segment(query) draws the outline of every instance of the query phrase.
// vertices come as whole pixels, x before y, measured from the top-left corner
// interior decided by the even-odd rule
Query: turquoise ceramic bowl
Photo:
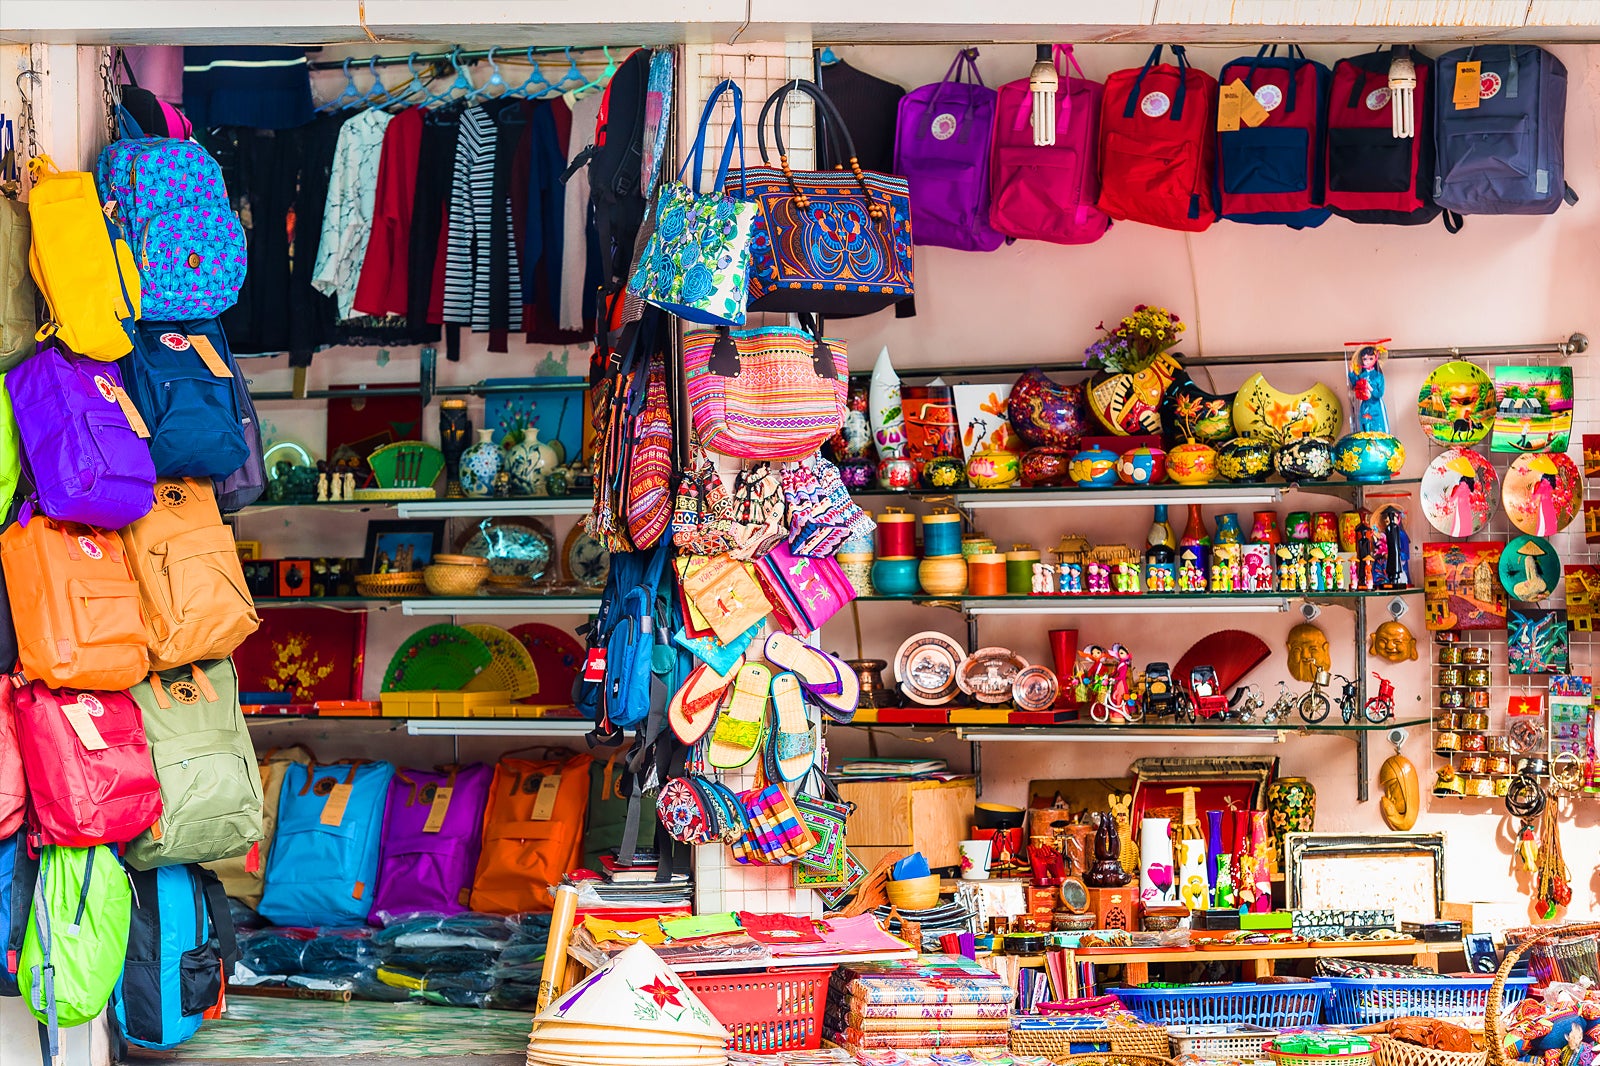
[[[913,596],[920,590],[918,575],[919,559],[912,557],[879,557],[873,563],[871,577],[872,586],[877,595],[892,596]]]
[[[1391,434],[1378,432],[1361,432],[1348,435],[1340,440],[1334,450],[1334,468],[1349,481],[1363,483],[1375,483],[1387,481],[1399,474],[1404,465],[1405,453],[1402,443]]]

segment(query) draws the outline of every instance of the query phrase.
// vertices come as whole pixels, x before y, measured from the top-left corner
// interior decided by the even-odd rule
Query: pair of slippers
[[[815,700],[834,722],[847,723],[853,719],[860,699],[859,677],[845,663],[833,656],[809,645],[789,634],[779,632],[769,635],[762,651],[768,661],[794,674],[805,692]]]

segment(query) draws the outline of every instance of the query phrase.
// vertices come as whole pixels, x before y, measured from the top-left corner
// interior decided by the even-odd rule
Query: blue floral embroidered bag
[[[758,140],[763,162],[767,164],[766,124],[771,114],[779,165],[748,168],[740,174],[741,186],[760,209],[751,248],[750,310],[842,316],[869,314],[914,295],[911,206],[905,177],[861,170],[851,137],[834,105],[813,81],[788,81],[765,102],[758,124]],[[833,139],[837,156],[849,160],[850,171],[792,171],[782,136],[783,100],[792,90],[802,92],[817,102],[817,128]]]
[[[662,187],[655,204],[654,231],[630,281],[629,292],[685,320],[706,325],[742,326],[746,317],[751,239],[757,207],[745,199],[730,196],[724,189],[735,146],[743,157],[742,92],[731,79],[717,84],[706,101],[695,140],[676,180]],[[713,109],[722,92],[731,91],[734,116],[711,192],[700,192],[704,146]],[[692,186],[683,179],[692,166]]]

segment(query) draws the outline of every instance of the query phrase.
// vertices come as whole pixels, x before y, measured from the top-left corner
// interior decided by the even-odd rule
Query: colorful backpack
[[[21,478],[21,448],[18,428],[5,374],[0,373],[0,521],[8,515]]]
[[[134,334],[135,353],[120,363],[130,396],[149,429],[149,449],[157,475],[164,477],[228,477],[249,459],[249,446],[235,388],[238,373],[219,322],[215,319],[198,322],[156,322],[145,319]]]
[[[1160,63],[1163,45],[1157,45],[1142,68],[1117,71],[1107,79],[1102,103],[1100,137],[1101,187],[1098,204],[1111,218],[1137,221],[1172,230],[1202,231],[1216,218],[1212,203],[1217,83],[1209,74],[1189,66],[1184,46],[1172,45],[1177,67]]]
[[[1564,181],[1564,134],[1568,75],[1562,62],[1543,48],[1525,44],[1475,46],[1446,53],[1438,59],[1436,68],[1446,85],[1454,87],[1459,63],[1477,61],[1480,65],[1477,107],[1457,109],[1452,91],[1434,92],[1436,163],[1433,198],[1442,209],[1463,214],[1549,214],[1565,203],[1576,204],[1577,196]]]
[[[669,544],[659,544],[649,550],[613,553],[599,607],[592,621],[580,630],[587,638],[589,648],[602,650],[603,674],[593,682],[580,673],[573,698],[578,709],[610,731],[629,728],[645,720],[650,708],[650,686],[656,647],[665,645],[672,629],[671,596],[661,594],[661,585],[672,552]]]
[[[126,955],[121,976],[112,993],[111,1008],[121,1034],[129,1043],[152,1049],[171,1049],[199,1032],[205,1012],[215,1006],[221,996],[225,968],[230,973],[239,951],[227,899],[215,875],[198,865],[176,865],[148,871],[129,871],[134,897]]]
[[[136,254],[143,297],[142,317],[164,321],[214,318],[234,305],[246,273],[246,246],[243,231],[229,201],[220,167],[202,146],[191,140],[154,137],[116,140],[101,151],[94,179],[107,212]]]
[[[63,522],[78,522],[115,530],[145,515],[150,508],[155,477],[143,421],[132,426],[128,412],[138,413],[127,400],[119,367],[76,355],[52,341],[40,344],[38,352],[8,373],[5,382],[17,419],[17,428],[35,489],[23,517],[36,510]]]
[[[37,859],[29,854],[26,829],[18,829],[0,839],[0,997],[15,997],[19,995],[18,978],[19,954],[25,937],[37,876]]]
[[[591,755],[577,754],[562,760],[536,761],[506,757],[497,764],[484,821],[482,849],[469,900],[470,910],[504,915],[553,909],[550,889],[581,862],[582,833],[589,790]]]
[[[102,212],[93,177],[85,172],[60,172],[48,156],[38,156],[29,163],[33,183],[28,204],[33,237],[30,253],[30,269],[49,310],[49,319],[37,334],[41,340],[56,335],[69,350],[98,360],[116,360],[131,351],[133,322],[140,316],[140,280],[133,254]]]
[[[263,873],[276,829],[277,813],[284,775],[290,763],[311,764],[315,758],[307,747],[294,745],[287,748],[269,751],[259,760],[258,767],[263,797],[261,839],[243,855],[207,862],[205,866],[218,876],[228,896],[238,899],[253,908],[259,904],[264,884]]]
[[[380,851],[380,869],[370,915],[371,924],[381,925],[406,914],[422,912],[453,914],[465,911],[480,853],[484,810],[494,770],[485,764],[429,770],[398,769],[389,785]]]
[[[244,578],[232,532],[222,523],[211,481],[186,478],[158,481],[151,513],[122,529],[119,534],[139,586],[148,637],[152,670],[161,670],[202,660],[226,658],[260,623]]]
[[[21,752],[14,706],[14,685],[8,680],[0,680],[0,837],[8,837],[22,827],[28,799],[25,770]]]
[[[126,692],[53,689],[39,680],[17,686],[12,698],[33,815],[29,821],[45,843],[69,847],[126,843],[153,824],[162,812],[161,796],[139,707]],[[14,687],[14,678],[0,683]]]
[[[231,382],[239,415],[240,430],[246,445],[247,457],[240,467],[230,474],[215,481],[215,491],[219,510],[225,515],[235,513],[259,499],[265,488],[264,448],[258,415],[245,378],[238,365],[234,364]],[[219,320],[217,324],[218,336],[222,333]]]
[[[163,805],[157,822],[131,842],[124,859],[134,869],[217,860],[246,854],[262,835],[262,784],[247,726],[239,705],[237,673],[227,658],[159,671],[129,691],[141,709]]]
[[[1325,203],[1337,215],[1362,224],[1417,225],[1431,222],[1441,214],[1432,197],[1434,169],[1433,106],[1436,72],[1433,62],[1414,49],[1401,46],[1391,51],[1381,50],[1338,60],[1333,67],[1328,98]],[[1414,137],[1395,137],[1388,72],[1397,57],[1409,57],[1414,67],[1415,83],[1412,110]]]
[[[280,797],[276,831],[258,912],[275,925],[340,927],[364,924],[368,914],[378,872],[380,836],[388,786],[394,771],[389,762],[354,762],[310,767],[294,764],[287,768]]]
[[[994,251],[1005,239],[990,223],[990,150],[996,107],[996,91],[985,86],[977,67],[978,49],[969,48],[959,51],[942,81],[914,89],[899,101],[894,146],[894,171],[907,179],[915,225],[914,243],[977,251]]]
[[[84,848],[46,846],[41,849],[31,912],[19,957],[18,982],[30,1012],[47,1026],[49,1058],[54,1060],[59,1053],[59,1028],[87,1024],[104,1010],[122,974],[130,930],[132,889],[127,875],[110,846]]]
[[[1096,205],[1100,195],[1099,130],[1104,86],[1084,77],[1070,45],[1059,44],[1052,47],[1059,80],[1056,101],[1055,144],[1035,146],[1032,126],[1033,95],[1027,78],[1008,83],[998,89],[991,164],[991,226],[1008,237],[1064,244],[1089,244],[1101,238],[1110,226],[1110,218]]]
[[[18,522],[0,532],[0,562],[5,568],[12,621],[17,632],[18,654],[25,675],[53,687],[111,691],[126,690],[146,675],[150,668],[148,638],[140,608],[140,593],[116,534],[37,516],[25,524]]]
[[[1299,46],[1289,45],[1287,57],[1277,57],[1277,45],[1262,46],[1255,57],[1238,58],[1224,66],[1217,82],[1224,88],[1239,79],[1267,114],[1265,120],[1253,127],[1241,121],[1236,129],[1217,132],[1217,215],[1230,221],[1259,224],[1282,224],[1297,228],[1319,227],[1332,213],[1323,205],[1324,192],[1328,67],[1306,58]]]

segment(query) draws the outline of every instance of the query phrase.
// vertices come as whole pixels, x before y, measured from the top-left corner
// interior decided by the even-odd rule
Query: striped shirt
[[[517,330],[521,328],[520,270],[508,202],[497,206],[494,201],[496,160],[500,138],[495,116],[481,104],[467,109],[462,115],[457,146],[449,212],[443,307],[443,322],[468,326],[475,332],[489,331],[492,325]],[[501,325],[491,322],[491,277],[502,280],[514,294],[509,303],[509,322]],[[497,255],[506,258],[505,271],[492,271],[491,264]]]

